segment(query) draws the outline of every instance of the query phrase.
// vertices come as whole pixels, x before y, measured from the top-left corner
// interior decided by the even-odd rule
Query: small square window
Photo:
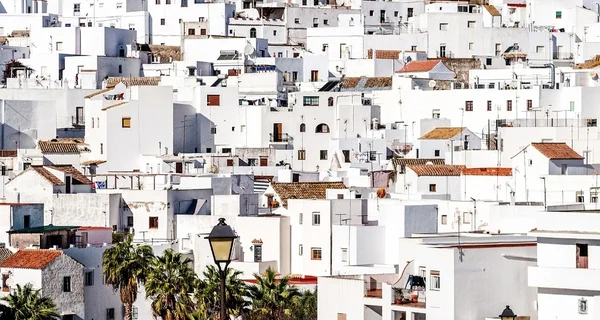
[[[299,18],[295,18],[294,22],[296,23],[294,24],[300,24],[300,19]]]
[[[298,150],[298,160],[305,160],[306,156],[306,150]]]
[[[311,248],[311,260],[322,260],[322,252],[321,248]]]
[[[429,192],[436,192],[437,188],[436,189],[436,184],[430,184],[429,187]]]
[[[439,271],[432,271],[434,270],[430,271],[430,289],[433,290],[437,291],[440,290],[441,286],[441,282],[440,273]]]
[[[399,12],[398,11],[394,11],[394,17],[398,17],[399,16]]]
[[[434,155],[435,157],[439,157],[440,155],[440,150],[434,150]]]
[[[164,18],[161,18],[160,21],[160,25],[165,25],[165,21],[166,22]]]
[[[555,15],[556,19],[562,19],[562,11],[556,11],[556,14]]]
[[[347,262],[348,260],[348,249],[346,248],[341,248],[341,261],[343,262]]]
[[[158,217],[149,217],[149,229],[158,229],[159,225],[158,222]]]
[[[113,308],[110,308],[106,309],[106,319],[109,320],[114,320],[115,318],[115,309]]]
[[[465,111],[470,112],[474,111],[473,110],[473,101],[465,101]]]
[[[489,101],[488,99],[487,104],[487,111],[492,111],[492,101]]]
[[[447,225],[447,215],[442,215],[441,218],[441,224],[443,225]]]
[[[329,23],[328,19],[324,19],[323,22],[324,25],[329,25]]]
[[[320,213],[316,212],[315,211],[312,215],[312,224],[316,226],[319,226],[321,222],[321,218]]]
[[[71,292],[71,277],[69,276],[65,277],[63,277],[63,292]]]
[[[374,16],[374,10],[370,10],[369,12],[369,16]]]
[[[474,42],[473,44],[472,42],[468,44],[468,46],[469,50],[473,51],[474,49]]]
[[[299,256],[302,256],[303,254],[303,245],[301,244],[299,244],[298,251]]]
[[[469,28],[475,28],[476,26],[476,22],[474,21],[468,21],[467,26]]]
[[[439,26],[439,30],[442,31],[448,31],[449,27],[448,28],[448,23],[440,23]]]
[[[512,100],[507,100],[506,105],[506,111],[512,111]]]
[[[329,151],[326,150],[320,150],[320,160],[327,160],[328,156],[327,152]]]
[[[131,128],[131,118],[129,117],[123,117],[122,120],[122,128]]]

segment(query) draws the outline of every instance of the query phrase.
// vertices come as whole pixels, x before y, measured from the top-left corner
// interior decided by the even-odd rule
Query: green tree
[[[6,83],[6,79],[11,78],[15,78],[17,75],[17,71],[20,70],[25,70],[28,74],[32,69],[24,65],[20,62],[16,60],[12,60],[7,62],[6,61],[5,67],[2,74],[2,84]]]
[[[193,270],[190,266],[192,260],[188,258],[184,258],[182,254],[169,249],[164,252],[162,256],[153,259],[152,266],[147,279],[144,285],[146,292],[146,296],[152,300],[151,306],[153,315],[156,319],[160,316],[163,320],[181,320],[188,319],[190,314],[194,309],[194,304],[192,298],[196,276]]]
[[[51,320],[60,319],[56,306],[53,301],[49,298],[42,297],[40,293],[41,289],[34,290],[31,284],[29,283],[22,287],[18,284],[16,291],[1,299],[9,306],[2,311],[2,319],[23,320]]]
[[[214,265],[209,265],[203,273],[203,279],[198,281],[196,285],[196,296],[199,307],[199,311],[204,313],[205,316],[218,315],[220,308],[220,278],[219,271]],[[244,315],[248,312],[248,308],[250,304],[247,298],[248,294],[248,287],[246,283],[239,278],[242,272],[228,267],[226,278],[226,306],[228,314],[235,316],[240,316]]]
[[[133,245],[133,237],[130,233],[125,240],[105,250],[102,261],[103,270],[106,284],[113,287],[114,291],[120,293],[120,298],[125,307],[125,320],[131,320],[133,303],[137,300],[138,287],[144,283],[148,275],[151,263],[154,257],[151,247],[146,245]]]
[[[257,284],[249,287],[249,296],[252,301],[252,317],[259,319],[277,320],[290,318],[292,314],[294,300],[300,295],[297,287],[288,284],[291,278],[287,275],[277,280],[277,273],[270,266],[266,271],[264,275],[254,274]]]
[[[317,320],[317,307],[318,303],[317,296],[317,288],[313,291],[308,290],[297,296],[294,299],[292,309],[292,318],[296,320]]]

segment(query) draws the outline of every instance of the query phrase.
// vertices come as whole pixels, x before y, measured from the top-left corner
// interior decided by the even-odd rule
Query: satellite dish
[[[597,75],[598,74],[594,71],[590,71],[589,74],[590,77],[595,78]]]
[[[244,54],[247,55],[252,55],[254,52],[254,47],[249,43],[248,42],[244,49]]]
[[[344,0],[336,0],[336,5],[339,6],[343,6],[344,4]]]
[[[428,84],[430,88],[434,88],[436,85],[436,81],[434,80],[430,80],[428,83]]]
[[[11,287],[13,285],[14,281],[12,278],[8,278],[6,281],[6,285],[9,287]]]

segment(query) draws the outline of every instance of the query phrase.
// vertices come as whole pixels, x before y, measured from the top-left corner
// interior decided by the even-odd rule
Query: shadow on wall
[[[3,124],[5,125],[0,125],[0,134],[2,134],[3,138],[0,142],[0,149],[5,150],[14,150],[18,148],[25,148],[32,149],[36,148],[36,143],[37,129],[30,129],[26,130],[15,128],[7,124]]]

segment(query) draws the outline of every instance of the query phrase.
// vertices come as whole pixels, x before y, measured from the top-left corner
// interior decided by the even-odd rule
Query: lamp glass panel
[[[233,239],[210,239],[210,245],[211,245],[215,261],[218,262],[225,262],[230,260],[231,250],[233,243]]]

